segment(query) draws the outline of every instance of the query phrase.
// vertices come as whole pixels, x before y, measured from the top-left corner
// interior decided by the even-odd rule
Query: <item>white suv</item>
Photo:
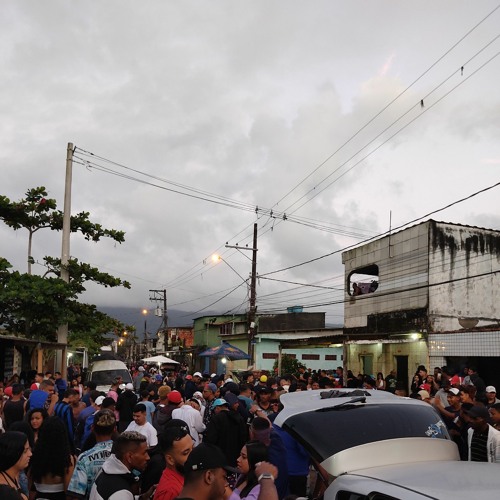
[[[456,444],[451,441],[445,426],[439,415],[431,405],[417,400],[398,397],[383,391],[340,389],[339,390],[296,392],[281,396],[284,407],[274,422],[295,437],[308,451],[318,474],[314,497],[323,494],[326,500],[420,500],[428,498],[458,500],[464,498],[478,500],[485,498],[492,499],[492,493],[500,492],[500,464],[484,464],[461,462]]]

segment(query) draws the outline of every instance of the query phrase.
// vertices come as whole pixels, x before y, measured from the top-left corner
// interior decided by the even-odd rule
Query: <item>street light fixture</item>
[[[228,267],[244,281],[247,281],[247,279],[243,278],[228,262],[219,255],[218,254],[214,254],[212,257],[212,261],[215,263],[219,262],[220,261],[224,262]]]

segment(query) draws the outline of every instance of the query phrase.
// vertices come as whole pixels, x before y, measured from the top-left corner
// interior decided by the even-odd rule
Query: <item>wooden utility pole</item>
[[[69,270],[68,266],[70,255],[70,234],[71,212],[72,169],[73,156],[74,148],[73,143],[68,143],[67,147],[66,168],[65,186],[63,219],[62,240],[61,265],[61,279],[69,284]],[[59,326],[57,333],[58,344],[63,344],[63,348],[58,352],[57,366],[63,378],[66,378],[67,366],[67,352],[68,330],[68,323]]]
[[[251,282],[250,287],[249,322],[249,328],[250,332],[249,337],[249,348],[248,353],[251,357],[251,364],[255,366],[255,335],[256,327],[255,329],[256,311],[256,278],[257,256],[257,223],[254,223],[253,243],[252,254],[252,261]]]
[[[257,264],[257,223],[254,223],[253,240],[253,244],[252,248],[244,247],[239,246],[225,245],[226,248],[231,248],[239,250],[252,250],[252,266],[250,288],[250,294],[248,318],[249,325],[248,338],[248,353],[251,358],[251,364],[255,365],[255,337],[256,327],[255,323],[257,306],[256,308],[256,294]],[[236,272],[230,265],[229,267]]]

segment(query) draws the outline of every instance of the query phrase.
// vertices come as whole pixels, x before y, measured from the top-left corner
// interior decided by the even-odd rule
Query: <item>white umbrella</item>
[[[151,363],[170,364],[180,364],[180,363],[165,356],[161,355],[157,355],[149,358],[144,358],[143,361],[147,363]]]

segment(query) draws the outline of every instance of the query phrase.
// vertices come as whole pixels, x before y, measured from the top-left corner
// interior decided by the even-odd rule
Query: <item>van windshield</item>
[[[91,380],[95,382],[98,385],[111,385],[116,377],[122,376],[123,383],[131,383],[132,379],[130,374],[128,370],[124,369],[112,369],[110,370],[103,370],[92,372],[91,376]]]

